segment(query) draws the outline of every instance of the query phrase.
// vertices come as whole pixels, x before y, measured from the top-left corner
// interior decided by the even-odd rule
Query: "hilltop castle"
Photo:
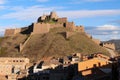
[[[23,28],[10,29],[6,29],[5,32],[5,36],[12,36],[18,33],[33,34],[39,34],[48,33],[49,32],[51,28],[60,27],[65,27],[67,30],[72,31],[80,32],[84,32],[84,27],[82,26],[75,26],[74,22],[68,22],[67,18],[66,17],[60,18],[57,16],[56,12],[51,12],[50,15],[44,15],[39,17],[36,23],[32,23],[29,27]]]
[[[86,35],[86,36],[97,44],[99,45],[100,44],[100,40],[92,38],[90,35],[85,32],[84,27],[85,26],[77,26],[73,23],[75,22],[68,22],[67,17],[65,17],[59,18],[56,13],[57,12],[52,12],[48,15],[46,15],[40,16],[37,20],[37,22],[33,23],[27,27],[12,29],[6,29],[5,32],[5,37],[10,36],[14,36],[14,35],[19,33],[22,34],[30,34],[30,35],[26,40],[24,43],[20,43],[19,47],[19,51],[23,51],[22,50],[25,46],[26,44],[29,40],[31,36],[31,35],[40,34],[44,34],[49,32],[50,30],[50,29],[59,27],[63,27],[66,28],[65,37],[68,38],[73,35],[76,33],[74,32],[85,33]]]

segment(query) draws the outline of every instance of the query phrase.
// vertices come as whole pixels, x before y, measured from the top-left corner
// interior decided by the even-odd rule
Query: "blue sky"
[[[85,27],[86,32],[90,34],[95,38],[102,40],[116,39],[120,39],[120,0],[0,0],[0,35],[3,35],[6,28],[12,28],[23,27],[27,26],[36,21],[38,17],[44,14],[48,14],[52,11],[56,11],[59,17],[68,17],[69,22],[70,21],[74,21],[76,24],[77,25],[84,25]]]

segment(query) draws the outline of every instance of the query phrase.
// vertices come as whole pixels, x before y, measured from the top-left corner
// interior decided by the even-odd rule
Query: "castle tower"
[[[38,22],[42,22],[46,19],[47,15],[43,14],[43,16],[39,17],[37,21]]]
[[[56,11],[55,13],[54,11],[50,13],[50,18],[53,19],[58,19],[58,17],[56,13]]]

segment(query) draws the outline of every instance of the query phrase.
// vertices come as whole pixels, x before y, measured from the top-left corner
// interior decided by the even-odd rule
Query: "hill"
[[[46,59],[50,57],[63,57],[69,55],[73,55],[73,53],[80,53],[84,55],[89,54],[97,53],[100,52],[104,54],[109,55],[109,53],[103,48],[98,45],[100,42],[99,40],[95,39],[94,39],[89,35],[87,35],[84,29],[84,26],[81,25],[77,26],[73,23],[75,22],[69,22],[67,19],[67,17],[61,17],[63,18],[58,17],[56,13],[54,12],[52,12],[48,15],[44,15],[39,17],[37,21],[38,22],[33,23],[27,27],[11,29],[6,29],[5,32],[5,37],[0,39],[0,56],[20,57],[22,56],[30,58],[31,61],[36,61],[40,59]]]
[[[86,36],[84,32],[74,32],[75,34],[70,37],[66,39],[65,34],[66,30],[67,32],[66,28],[62,27],[57,27],[59,28],[54,28],[50,30],[51,31],[45,34],[38,34],[32,35],[30,39],[27,43],[25,47],[20,54],[20,52],[18,52],[18,45],[22,42],[23,42],[27,39],[29,35],[19,34],[16,35],[11,37],[7,37],[3,38],[2,43],[1,41],[1,46],[3,49],[2,55],[1,53],[0,56],[12,56],[10,57],[16,56],[21,57],[19,56],[24,56],[29,58],[33,61],[34,61],[38,60],[42,58],[55,57],[63,57],[67,55],[72,55],[74,53],[78,52],[84,54],[84,55],[89,54],[100,52],[102,52],[104,54],[109,55],[107,51],[103,48],[99,46],[95,43],[89,38]]]

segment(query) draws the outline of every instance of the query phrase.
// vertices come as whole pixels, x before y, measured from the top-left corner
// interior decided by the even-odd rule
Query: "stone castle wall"
[[[14,35],[14,33],[15,29],[6,29],[5,32],[4,36],[5,35],[6,36],[10,36]]]
[[[21,32],[21,28],[18,28],[14,29],[7,29],[5,30],[5,34],[3,35],[8,36],[12,36],[16,34]]]
[[[54,24],[50,24],[50,29],[53,28],[60,27],[64,27],[64,24],[62,23],[56,23]]]
[[[30,39],[31,38],[31,34],[24,43],[20,43],[19,48],[20,53],[24,48]]]
[[[70,31],[75,31],[75,27],[74,22],[67,22],[65,25],[66,29],[68,29]]]
[[[68,38],[75,34],[76,33],[72,32],[67,31],[66,34],[66,38]]]
[[[83,32],[84,32],[84,27],[82,26],[75,26],[74,22],[68,22],[66,17],[60,18],[58,18],[57,14],[55,12],[51,12],[50,15],[44,15],[38,18],[39,21],[36,23],[33,23],[32,27],[34,27],[30,29],[33,29],[29,31],[31,32],[27,31],[26,29],[26,32],[29,32],[30,35],[32,31],[32,34],[41,34],[48,33],[51,28],[60,27],[64,27],[70,31]],[[25,35],[25,31],[22,30],[24,29],[18,29],[20,28],[16,29],[7,29],[5,32],[5,36],[12,36],[18,33],[23,32]],[[45,23],[43,22],[46,18],[55,19],[56,19],[56,22],[54,23]],[[40,21],[42,21],[42,22],[38,22]]]
[[[67,18],[65,17],[63,18],[58,18],[57,22],[60,23],[66,23],[67,22]]]
[[[21,32],[21,28],[16,28],[14,32],[14,34],[20,33]]]
[[[75,31],[80,32],[84,32],[84,26],[76,26],[75,29]]]
[[[33,33],[31,34],[39,34],[48,33],[50,29],[50,24],[46,23],[34,23],[33,26]]]
[[[115,50],[116,48],[114,43],[109,43],[105,42],[107,43],[102,43],[102,46],[107,48]]]

